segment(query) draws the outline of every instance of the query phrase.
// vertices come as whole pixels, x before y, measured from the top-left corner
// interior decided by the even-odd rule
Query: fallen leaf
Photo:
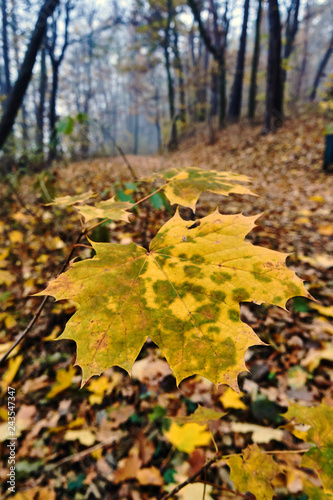
[[[153,467],[140,469],[137,473],[137,478],[140,484],[145,485],[151,485],[160,486],[164,484],[164,481],[159,470],[156,467],[152,466]]]
[[[228,387],[223,394],[219,399],[223,405],[224,408],[245,409],[247,408],[243,401],[241,401],[241,395],[237,394],[232,388]]]
[[[252,441],[256,443],[268,443],[273,440],[279,441],[283,441],[284,432],[282,430],[265,427],[253,424],[244,423],[236,422],[231,422],[231,431],[241,433],[245,433],[252,432]]]
[[[75,368],[71,366],[66,370],[67,369],[59,369],[56,374],[56,381],[49,392],[46,397],[49,399],[54,398],[56,395],[70,387],[72,383],[72,380],[75,374]]]
[[[260,451],[259,447],[255,444],[248,446],[243,452],[243,456],[234,456],[226,460],[227,465],[231,468],[230,477],[237,491],[244,493],[248,491],[254,494],[257,500],[272,500],[275,493],[272,487],[272,482],[281,471],[279,465],[274,461],[272,457]]]
[[[72,441],[79,440],[80,443],[86,446],[92,446],[95,442],[96,438],[94,433],[90,430],[86,429],[82,429],[80,430],[69,430],[65,433],[64,438],[67,441]]]
[[[177,423],[173,422],[172,421],[169,431],[164,431],[165,437],[179,450],[187,453],[191,453],[197,447],[201,446],[205,446],[209,444],[211,440],[211,433],[206,431],[207,425],[200,425],[196,423],[188,423],[180,427]]]

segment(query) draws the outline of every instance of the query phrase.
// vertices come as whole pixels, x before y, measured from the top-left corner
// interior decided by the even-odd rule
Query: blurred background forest
[[[64,156],[73,159],[116,154],[116,144],[126,153],[149,154],[160,152],[165,145],[174,150],[184,134],[190,134],[197,123],[204,123],[203,131],[211,144],[215,142],[217,130],[240,119],[263,124],[263,133],[277,128],[282,123],[284,115],[294,115],[314,101],[323,101],[322,106],[327,111],[333,86],[332,65],[333,36],[332,31],[333,7],[330,0],[188,0],[136,0],[117,2],[79,0],[45,1],[44,8],[50,2],[52,13],[45,22],[46,26],[34,27],[42,3],[33,0],[1,0],[2,11],[0,84],[1,106],[3,110],[11,105],[9,97],[19,73],[27,61],[34,65],[32,79],[25,95],[11,136],[2,152],[1,170],[4,174],[17,166],[38,168]],[[37,29],[44,30],[36,58],[26,50],[30,39]],[[0,141],[2,145],[10,127],[4,118],[0,127]]]

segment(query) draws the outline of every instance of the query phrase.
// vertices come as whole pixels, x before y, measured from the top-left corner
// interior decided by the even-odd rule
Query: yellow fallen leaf
[[[298,259],[304,262],[308,263],[313,266],[316,267],[318,266],[323,268],[326,269],[333,267],[333,257],[327,254],[317,254],[312,257],[310,257],[303,255],[297,255]]]
[[[323,359],[333,361],[333,342],[324,342],[324,349],[320,350],[311,348],[308,353],[305,359],[301,361],[301,365],[306,367],[311,373],[318,367],[320,363]]]
[[[0,284],[10,285],[15,281],[15,277],[8,271],[0,269]]]
[[[109,378],[103,375],[96,379],[92,379],[89,384],[88,389],[92,394],[89,395],[89,400],[90,404],[101,404],[106,393],[110,385],[110,383]]]
[[[318,233],[322,235],[332,236],[333,234],[333,225],[329,224],[320,224],[318,228]]]
[[[309,201],[313,201],[321,203],[325,202],[325,198],[323,196],[319,195],[309,196]]]
[[[20,231],[16,230],[12,230],[14,231],[9,232],[9,237],[10,241],[12,244],[21,243],[23,242],[23,235]]]
[[[310,223],[310,219],[307,217],[300,217],[295,220],[296,225],[297,224],[305,224]]]
[[[19,355],[14,358],[10,358],[8,368],[4,374],[1,381],[0,380],[0,385],[2,389],[2,392],[7,392],[7,389],[13,380],[21,364],[23,359],[23,355]]]
[[[44,240],[45,245],[47,249],[52,251],[53,250],[61,249],[65,247],[65,243],[63,242],[59,236],[53,236],[55,237],[47,236]]]
[[[310,305],[312,309],[314,309],[318,311],[321,315],[329,317],[333,317],[333,306],[323,306],[319,304],[313,303],[310,304]]]
[[[225,409],[229,408],[240,409],[246,409],[246,405],[241,400],[241,396],[238,395],[232,388],[228,387],[224,393],[219,399],[223,405]]]
[[[311,210],[303,209],[304,210],[300,210],[299,209],[298,214],[302,216],[308,217],[314,214],[313,213]]]
[[[194,423],[189,423],[181,426],[172,421],[169,431],[164,431],[164,434],[169,441],[179,450],[187,453],[191,453],[196,447],[208,445],[211,439],[211,433],[206,431],[207,426]]]
[[[88,429],[84,429],[80,430],[68,430],[65,434],[64,439],[67,441],[74,441],[77,439],[82,444],[86,446],[90,446],[94,444],[96,438],[94,433]]]
[[[61,331],[62,330],[60,326],[58,325],[56,325],[53,329],[51,333],[46,337],[45,336],[44,341],[51,341],[56,339]]]
[[[3,320],[7,329],[13,328],[16,324],[16,321],[14,317],[10,313],[5,312],[1,313],[0,314],[0,324]]]
[[[73,377],[74,377],[75,373],[75,369],[72,365],[67,369],[69,370],[63,369],[61,369],[57,371],[56,377],[56,381],[49,392],[46,397],[50,399],[54,397],[58,394],[66,389],[71,386]]]

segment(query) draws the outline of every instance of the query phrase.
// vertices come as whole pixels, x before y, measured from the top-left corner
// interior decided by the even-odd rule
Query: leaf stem
[[[141,199],[135,203],[130,207],[131,209],[139,204],[153,196],[155,194],[159,192],[164,186],[164,185],[162,186],[153,192]],[[90,227],[85,229],[83,232],[84,236],[85,235],[92,230],[110,220],[110,218],[106,218]]]

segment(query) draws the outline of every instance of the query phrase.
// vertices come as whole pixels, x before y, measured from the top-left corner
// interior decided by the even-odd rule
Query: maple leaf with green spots
[[[249,183],[251,179],[249,177],[232,172],[221,172],[210,170],[204,170],[194,167],[190,167],[186,169],[182,169],[174,168],[157,175],[167,181],[166,185],[163,189],[165,195],[172,204],[177,204],[188,207],[195,211],[195,207],[201,193],[208,191],[218,194],[226,196],[232,193],[256,195],[245,186],[238,183],[243,182]]]
[[[248,446],[243,452],[242,457],[238,456],[231,457],[225,461],[231,470],[230,477],[237,491],[244,493],[248,491],[255,494],[257,500],[271,500],[275,494],[274,490],[272,486],[272,482],[281,471],[279,466],[271,457],[260,450],[257,444],[253,444]]]
[[[240,301],[268,302],[284,308],[288,299],[296,295],[308,296],[301,279],[285,265],[286,254],[253,245],[244,238],[253,227],[257,218],[240,215],[222,215],[216,211],[194,224],[182,219],[178,212],[161,228],[150,244],[149,251],[135,244],[124,245],[92,242],[96,255],[91,259],[74,263],[69,270],[50,283],[46,290],[38,295],[51,295],[58,299],[73,299],[78,305],[78,310],[69,321],[61,338],[75,340],[77,344],[77,363],[83,370],[83,383],[92,376],[101,373],[109,367],[116,365],[129,371],[148,336],[157,344],[173,370],[178,384],[186,377],[197,374],[207,378],[216,384],[228,384],[238,391],[237,376],[246,369],[244,355],[249,346],[262,343],[251,328],[240,320]]]
[[[296,424],[300,425],[311,426],[305,430],[303,428],[291,427],[289,423],[286,427],[298,438],[315,445],[302,457],[301,466],[312,468],[316,471],[322,482],[324,491],[327,496],[333,495],[333,429],[332,425],[333,419],[333,407],[323,403],[315,407],[306,407],[295,403],[290,405],[287,412],[284,417],[289,420],[294,419]]]

